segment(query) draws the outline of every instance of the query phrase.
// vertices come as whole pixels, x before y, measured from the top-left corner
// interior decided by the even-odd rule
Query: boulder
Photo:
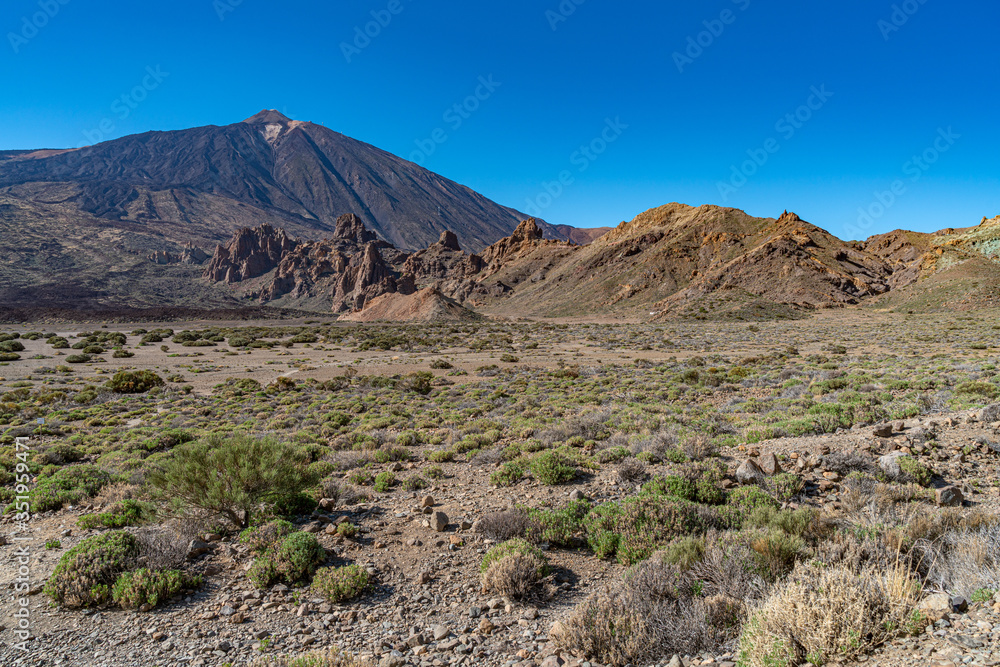
[[[953,507],[961,506],[964,501],[964,496],[962,492],[958,487],[950,485],[935,490],[935,501],[938,506]]]
[[[766,453],[757,458],[757,464],[763,473],[769,476],[777,474],[782,472],[782,469],[776,456],[772,453]]]
[[[918,605],[918,610],[925,614],[930,621],[935,622],[944,618],[950,614],[952,610],[951,597],[945,593],[938,593],[930,595],[922,600]]]
[[[438,532],[441,532],[445,530],[449,522],[447,515],[441,511],[437,511],[430,514],[429,522],[432,529]]]
[[[906,456],[905,453],[897,451],[881,456],[878,461],[880,469],[890,479],[894,480],[902,477],[902,471],[899,464],[899,459]]]
[[[193,558],[205,554],[210,550],[210,545],[200,540],[195,539],[190,542],[188,548],[188,557]]]
[[[876,426],[873,430],[873,434],[875,437],[888,438],[893,435],[893,428],[891,424],[883,424]]]
[[[764,476],[763,472],[758,464],[751,459],[747,459],[738,467],[735,475],[737,480],[742,484],[752,484],[757,483],[763,480]]]

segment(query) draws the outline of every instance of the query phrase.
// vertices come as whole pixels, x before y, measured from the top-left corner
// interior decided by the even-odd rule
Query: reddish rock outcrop
[[[204,277],[217,282],[235,283],[260,276],[276,268],[283,257],[297,246],[298,242],[288,236],[284,230],[266,224],[255,228],[244,228],[238,231],[227,244],[217,246],[214,256],[204,273]]]

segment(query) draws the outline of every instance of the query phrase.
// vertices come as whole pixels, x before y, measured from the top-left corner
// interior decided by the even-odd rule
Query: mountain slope
[[[184,223],[195,240],[213,243],[224,239],[238,228],[268,221],[301,236],[316,238],[333,231],[336,218],[351,211],[382,238],[403,249],[416,249],[431,244],[446,230],[454,232],[464,246],[479,249],[511,232],[523,216],[494,202],[468,188],[379,149],[316,124],[290,120],[276,111],[264,111],[238,124],[132,135],[81,149],[62,151],[8,152],[0,156],[0,190],[35,203],[72,209],[102,220],[129,221],[152,225],[164,222]]]

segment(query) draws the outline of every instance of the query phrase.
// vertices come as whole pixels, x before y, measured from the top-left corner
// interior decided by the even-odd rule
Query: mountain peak
[[[241,122],[249,124],[261,124],[284,123],[288,123],[292,120],[276,110],[270,109],[272,110],[265,109]]]

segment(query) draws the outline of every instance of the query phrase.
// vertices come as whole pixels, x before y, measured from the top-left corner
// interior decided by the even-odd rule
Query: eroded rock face
[[[256,228],[244,228],[238,231],[227,244],[217,246],[214,256],[203,274],[207,279],[219,282],[235,283],[260,276],[276,268],[285,254],[297,246],[298,242],[288,236],[284,230],[266,224]]]
[[[486,265],[492,268],[502,264],[530,251],[536,246],[543,243],[543,232],[533,217],[521,222],[511,235],[498,241],[483,251],[482,258]]]
[[[340,216],[336,221],[333,238],[352,242],[362,246],[373,241],[377,241],[378,237],[375,233],[367,229],[362,221],[355,214],[351,213]]]

